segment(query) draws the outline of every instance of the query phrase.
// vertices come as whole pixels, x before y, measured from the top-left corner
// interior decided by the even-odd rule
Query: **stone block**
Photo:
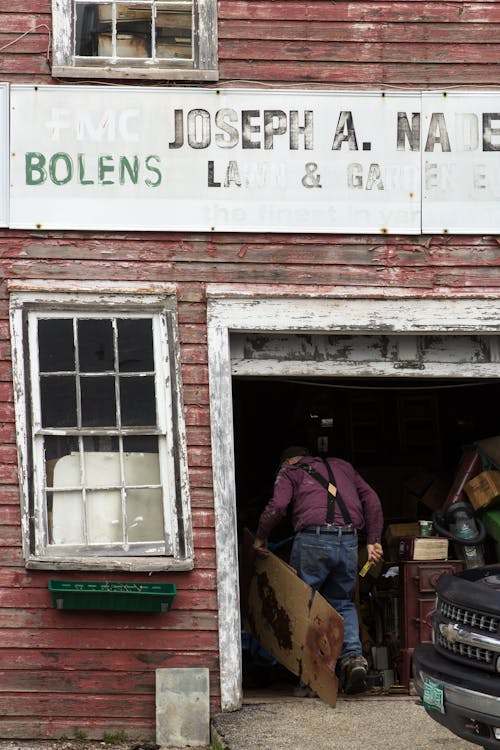
[[[159,746],[170,747],[206,746],[210,744],[209,672],[207,668],[163,668],[156,670],[156,741]]]

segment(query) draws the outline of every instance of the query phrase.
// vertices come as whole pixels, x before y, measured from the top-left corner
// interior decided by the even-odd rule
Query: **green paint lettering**
[[[137,184],[139,175],[139,159],[137,155],[133,157],[133,163],[131,164],[129,160],[126,156],[121,156],[119,162],[119,182],[122,186],[125,182],[125,174],[127,173],[132,184]]]
[[[25,155],[25,177],[27,185],[38,185],[42,184],[46,181],[47,175],[45,168],[46,160],[42,153],[38,152],[27,152]]]
[[[66,152],[57,152],[50,158],[49,165],[49,173],[51,181],[56,185],[63,185],[68,183],[73,177],[73,163],[71,157]]]
[[[78,179],[81,185],[91,185],[96,184],[94,180],[85,178],[85,154],[79,153],[77,156],[78,175]]]
[[[159,168],[151,164],[152,161],[157,161],[155,162],[160,163],[160,157],[157,155],[148,155],[145,160],[145,165],[147,170],[157,176],[155,180],[146,177],[145,184],[149,187],[157,187],[161,184],[162,180],[162,174]]]
[[[114,180],[106,179],[106,175],[109,173],[114,173],[115,169],[115,165],[113,163],[109,164],[106,164],[106,161],[113,160],[113,155],[102,155],[98,157],[98,179],[100,184],[105,185],[110,185],[114,184]]]

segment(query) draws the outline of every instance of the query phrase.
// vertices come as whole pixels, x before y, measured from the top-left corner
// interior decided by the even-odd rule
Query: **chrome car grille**
[[[435,645],[436,645],[455,655],[470,659],[475,662],[487,664],[493,664],[496,656],[493,652],[487,649],[469,645],[463,643],[450,641],[439,632],[435,632]]]
[[[460,623],[466,626],[491,633],[498,633],[500,623],[500,619],[493,615],[477,612],[452,605],[440,600],[438,608],[442,615],[449,620],[455,622]]]

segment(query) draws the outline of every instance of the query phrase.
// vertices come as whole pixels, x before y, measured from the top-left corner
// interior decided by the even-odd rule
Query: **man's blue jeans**
[[[357,573],[358,541],[356,532],[348,534],[327,533],[319,534],[303,531],[296,534],[291,553],[290,564],[297,572],[301,579],[310,585],[314,591],[319,591],[344,619],[344,641],[340,661],[347,657],[362,655],[362,649],[359,633],[359,622],[353,596]]]

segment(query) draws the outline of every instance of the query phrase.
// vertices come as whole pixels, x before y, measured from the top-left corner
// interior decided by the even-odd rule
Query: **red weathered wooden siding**
[[[433,2],[417,0],[358,0],[350,2],[323,0],[219,0],[219,51],[221,82],[293,84],[345,87],[409,86],[416,87],[497,85],[500,78],[500,4],[498,0]],[[0,0],[0,68],[2,79],[7,81],[50,82],[51,0],[36,0],[16,4]]]
[[[498,84],[500,70],[498,44],[500,37],[500,4],[496,2],[432,2],[387,0],[383,1],[331,2],[327,0],[220,0],[221,69],[224,79],[252,81],[295,83],[305,82],[344,87],[398,85],[426,86]]]
[[[500,284],[500,245],[493,237],[416,237],[312,236],[196,235],[185,237],[160,233],[146,236],[101,234],[83,238],[65,233],[37,234],[4,230],[0,232],[0,264],[3,279],[103,279],[176,282],[178,286],[180,335],[196,562],[193,572],[158,577],[176,582],[178,591],[173,610],[165,615],[57,612],[52,608],[47,587],[48,572],[24,570],[22,558],[13,410],[5,283],[0,294],[0,420],[3,438],[0,454],[0,712],[0,737],[57,737],[77,727],[92,737],[101,737],[104,731],[124,730],[131,736],[151,736],[154,732],[154,669],[167,666],[205,666],[210,669],[212,703],[217,709],[219,696],[216,581],[207,366],[205,285],[210,282],[294,285],[404,286],[420,297],[449,286],[451,294],[498,291]],[[113,575],[113,579],[130,579],[134,576]]]

